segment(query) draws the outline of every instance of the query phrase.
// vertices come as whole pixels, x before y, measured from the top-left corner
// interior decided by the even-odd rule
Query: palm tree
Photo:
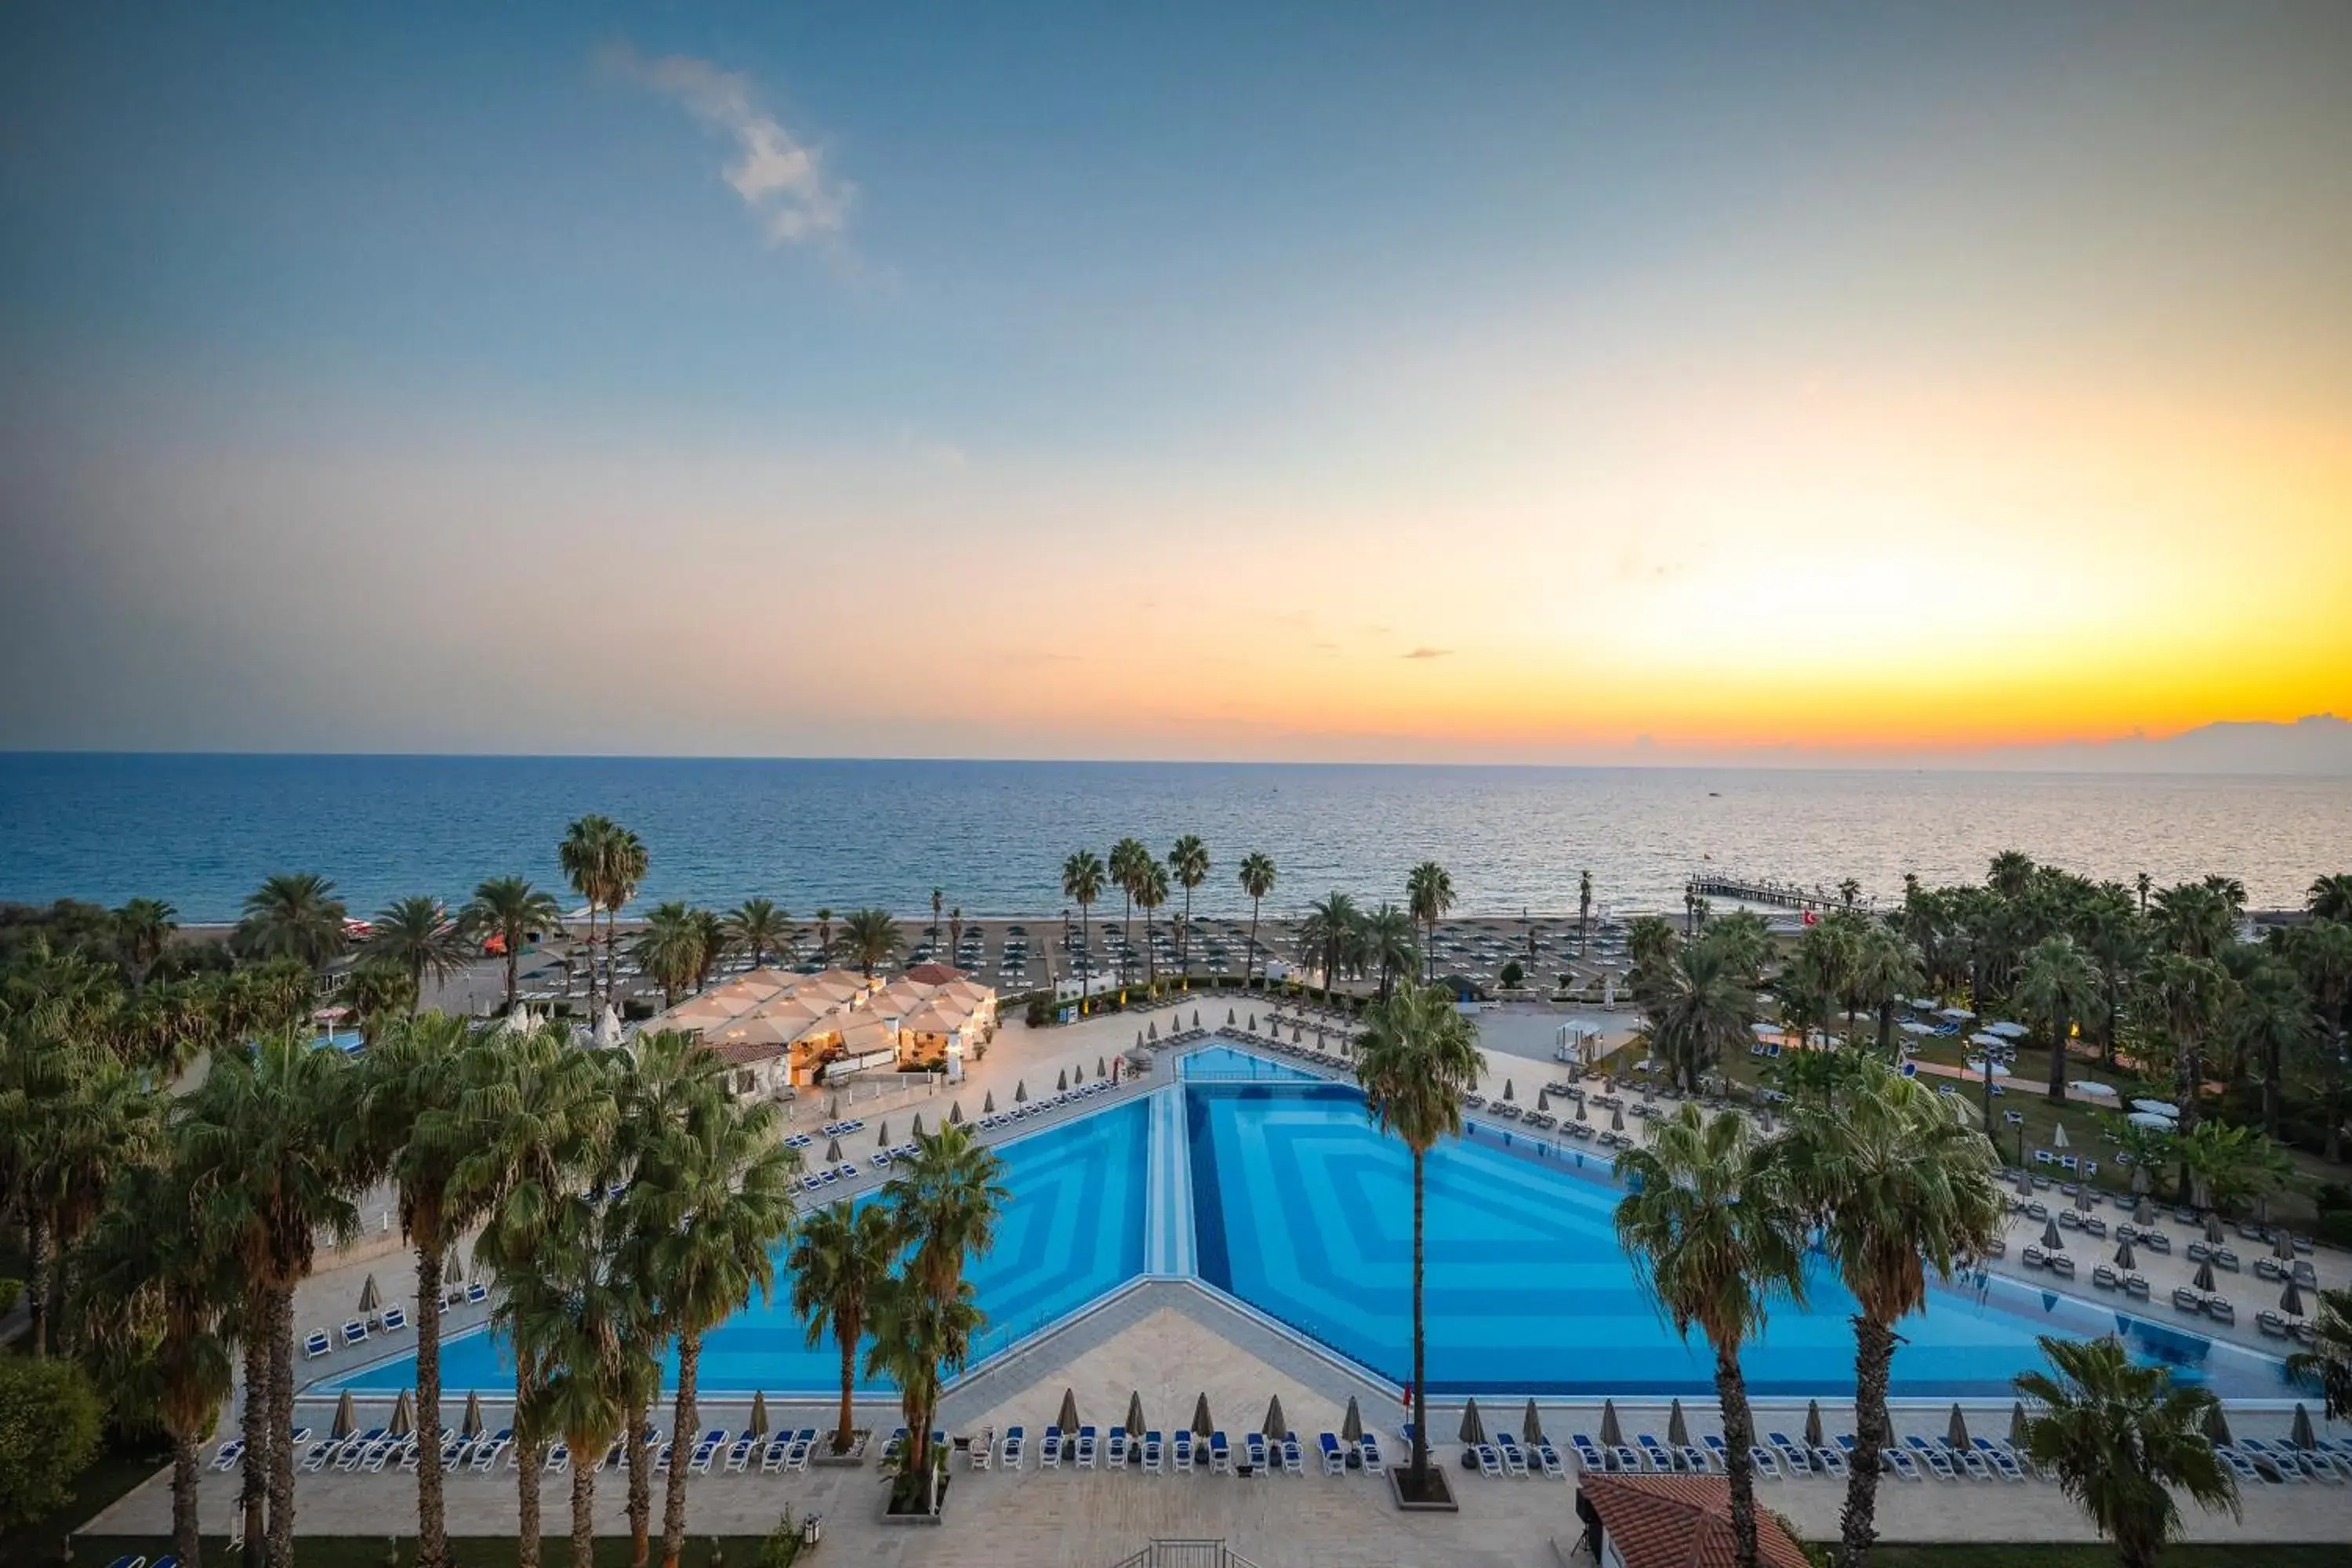
[[[2182,1132],[2192,1131],[2201,1116],[2202,1048],[2204,1038],[2221,1016],[2230,978],[2214,961],[2170,952],[2157,959],[2142,978],[2147,1005],[2164,1029],[2175,1053],[2176,1093]]]
[[[1168,868],[1156,860],[1148,859],[1138,868],[1131,890],[1132,900],[1143,909],[1146,916],[1147,987],[1156,993],[1156,943],[1151,940],[1154,911],[1166,904],[1171,889]]]
[[[467,1156],[501,1132],[488,1118],[478,1087],[484,1076],[475,1058],[494,1047],[491,1037],[475,1034],[467,1019],[436,1012],[404,1023],[361,1059],[357,1120],[375,1158],[387,1171],[395,1188],[402,1230],[415,1254],[416,1411],[419,1450],[437,1455],[442,1438],[440,1364],[443,1263],[454,1243],[483,1217],[497,1194]],[[438,1465],[418,1465],[418,1568],[443,1568],[449,1559],[442,1479]]]
[[[1433,961],[1435,928],[1454,905],[1455,896],[1448,871],[1438,862],[1428,859],[1413,868],[1407,879],[1408,909],[1412,919],[1420,923],[1427,933],[1426,951]],[[1432,977],[1425,968],[1423,981]]]
[[[2074,1022],[2085,1016],[2100,999],[2098,975],[2068,935],[2057,934],[2046,938],[2028,951],[2014,994],[2015,1001],[2030,1016],[2046,1026],[2050,1037],[2051,1061],[2047,1096],[2053,1103],[2064,1101],[2068,1042]]]
[[[112,913],[113,933],[128,966],[142,978],[155,963],[177,929],[175,907],[163,900],[144,897],[131,899]]]
[[[2025,1450],[2037,1466],[2056,1471],[2062,1489],[2083,1508],[2103,1536],[2114,1541],[2125,1568],[2151,1568],[2163,1543],[2179,1536],[2182,1521],[2174,1492],[2184,1492],[2204,1509],[2242,1517],[2236,1482],[2220,1461],[2203,1428],[2220,1408],[2217,1397],[2204,1387],[2174,1384],[2166,1367],[2137,1364],[2120,1342],[2111,1337],[2083,1342],[2042,1335],[2038,1342],[2053,1371],[2021,1373],[2015,1385],[2029,1403],[2024,1424]]]
[[[808,1345],[814,1347],[830,1330],[841,1355],[841,1399],[833,1451],[845,1455],[853,1440],[853,1399],[858,1346],[872,1308],[888,1276],[899,1246],[890,1214],[880,1205],[835,1204],[818,1209],[800,1224],[787,1265],[793,1278],[793,1310],[805,1322]]]
[[[2150,921],[2160,945],[2174,953],[2194,959],[2215,960],[2234,942],[2231,904],[2226,890],[2206,884],[2184,884],[2158,891]]]
[[[1082,849],[1069,856],[1062,868],[1061,885],[1064,895],[1078,906],[1081,921],[1081,950],[1086,953],[1085,966],[1081,971],[1081,1016],[1085,1016],[1092,966],[1088,914],[1092,903],[1099,898],[1105,886],[1105,867],[1090,850]]]
[[[2323,917],[2289,934],[2287,952],[2312,999],[2314,1013],[2329,1037],[2324,1053],[2326,1115],[2324,1156],[2332,1163],[2341,1160],[2342,1102],[2348,1026],[2352,1026],[2352,922]]]
[[[350,1008],[366,1049],[373,1050],[392,1027],[414,1015],[418,1004],[419,991],[407,972],[396,964],[363,957],[350,968],[338,993],[341,1005]]]
[[[12,1091],[0,1110],[0,1136],[9,1146],[5,1163],[15,1176],[9,1193],[25,1221],[29,1265],[26,1292],[34,1356],[47,1354],[50,1301],[57,1291],[58,1259],[71,1261],[77,1245],[102,1213],[109,1187],[121,1173],[147,1161],[160,1142],[159,1101],[143,1082],[112,1058],[68,1037],[49,1036],[35,1022],[31,1039],[18,1042],[32,1058],[7,1075]],[[57,1335],[61,1344],[69,1342],[68,1319]]]
[[[705,935],[694,911],[682,900],[659,903],[647,916],[646,927],[633,949],[643,972],[663,986],[666,1006],[675,1006],[681,994],[692,988],[703,969]]]
[[[1585,869],[1580,873],[1579,896],[1579,953],[1584,952],[1589,935],[1590,913],[1592,902],[1593,885],[1591,870]]]
[[[634,900],[649,868],[649,853],[635,831],[617,826],[609,847],[608,870],[606,879],[608,950],[614,940],[614,927],[619,910]],[[606,978],[606,1004],[611,1005],[617,976],[608,964]]]
[[[1895,1012],[1899,1000],[1916,994],[1926,982],[1918,951],[1894,925],[1874,919],[1863,930],[1854,952],[1853,979],[1856,996],[1876,1012],[1876,1048],[1891,1058],[1895,1052]]]
[[[662,1327],[678,1342],[674,1439],[679,1452],[690,1452],[702,1336],[745,1306],[755,1289],[764,1300],[773,1287],[773,1248],[790,1230],[794,1214],[793,1180],[801,1163],[797,1151],[782,1144],[778,1108],[772,1101],[736,1102],[723,1088],[724,1062],[691,1036],[678,1036],[677,1047],[640,1044],[641,1058],[656,1049],[677,1049],[696,1059],[684,1071],[696,1087],[683,1123],[662,1128],[639,1154],[629,1198],[639,1222],[652,1237],[650,1278],[657,1281]],[[685,1466],[674,1466],[668,1476],[664,1515],[664,1568],[678,1568],[686,1527]]]
[[[2308,891],[2306,908],[2314,918],[2352,923],[2352,873],[2322,875],[2314,880]]]
[[[1135,892],[1145,867],[1158,864],[1148,848],[1139,839],[1129,837],[1119,839],[1111,849],[1108,864],[1110,881],[1121,889],[1126,902],[1120,930],[1122,950],[1119,969],[1120,984],[1128,984],[1131,941],[1129,930]]]
[[[562,910],[554,896],[520,877],[488,878],[478,885],[472,899],[458,915],[459,930],[468,936],[496,936],[501,944],[505,964],[504,1006],[509,1011],[516,1005],[519,991],[519,961],[522,946],[534,931],[561,931]]]
[[[697,941],[699,957],[695,984],[698,990],[708,988],[714,972],[732,944],[732,931],[724,918],[714,911],[698,908],[690,911],[689,918]]]
[[[1244,857],[1239,868],[1238,879],[1243,889],[1253,901],[1248,948],[1245,952],[1244,971],[1244,989],[1250,984],[1252,965],[1256,949],[1260,905],[1263,898],[1271,892],[1276,882],[1276,867],[1270,856],[1254,851]]]
[[[1745,1342],[1762,1330],[1771,1300],[1783,1295],[1802,1304],[1804,1242],[1802,1226],[1785,1185],[1786,1173],[1742,1114],[1728,1111],[1707,1119],[1696,1104],[1685,1102],[1672,1117],[1654,1124],[1649,1144],[1621,1152],[1614,1169],[1629,1191],[1615,1211],[1616,1230],[1625,1253],[1640,1262],[1643,1285],[1685,1340],[1696,1322],[1716,1352],[1716,1384],[1722,1407],[1736,1551],[1743,1565],[1758,1561],[1752,1446],[1754,1428],[1738,1354]]]
[[[961,948],[961,940],[965,924],[961,907],[950,908],[949,919],[950,924],[950,950],[951,955]]]
[[[781,951],[788,939],[789,916],[772,900],[764,898],[750,898],[725,917],[733,943],[748,951],[753,969],[761,968],[769,952]]]
[[[515,1324],[516,1338],[543,1348],[546,1376],[532,1386],[524,1419],[539,1430],[561,1434],[571,1454],[572,1568],[593,1568],[593,1495],[598,1459],[619,1434],[631,1430],[630,1451],[640,1449],[628,1421],[630,1378],[625,1365],[635,1310],[627,1284],[616,1271],[605,1224],[592,1199],[567,1194],[542,1238],[537,1265],[548,1285],[520,1299],[529,1318]]]
[[[1298,931],[1297,939],[1302,952],[1318,955],[1326,991],[1336,994],[1341,968],[1352,935],[1362,918],[1351,897],[1335,889],[1321,900],[1311,903]]]
[[[1362,923],[1361,927],[1369,962],[1378,969],[1380,995],[1390,995],[1393,979],[1402,978],[1410,984],[1415,968],[1421,966],[1415,919],[1406,910],[1383,901]]]
[[[2352,1419],[2352,1287],[2320,1291],[2310,1350],[2296,1352],[2288,1358],[2287,1366],[2291,1377],[2314,1379],[2319,1385],[2327,1419],[2334,1421]]]
[[[875,975],[877,966],[887,963],[899,952],[902,942],[899,925],[887,911],[874,907],[852,910],[842,921],[842,941],[850,956],[858,963],[868,980]]]
[[[901,1455],[893,1496],[898,1511],[936,1512],[935,1477],[944,1468],[945,1456],[929,1442],[942,1382],[966,1366],[972,1341],[983,1322],[970,1282],[958,1279],[945,1292],[934,1292],[911,1275],[887,1279],[874,1300],[875,1343],[867,1357],[868,1373],[889,1376],[901,1389],[901,1410],[909,1435]]]
[[[358,1232],[358,1214],[350,1195],[365,1183],[365,1149],[355,1142],[353,1108],[356,1068],[341,1052],[316,1049],[292,1031],[263,1038],[251,1052],[227,1051],[215,1060],[204,1084],[188,1098],[184,1113],[192,1206],[201,1226],[232,1249],[249,1289],[240,1335],[266,1345],[267,1399],[260,1424],[248,1422],[248,1469],[260,1469],[267,1500],[268,1558],[272,1568],[289,1568],[294,1521],[292,1452],[292,1300],[295,1289],[310,1269],[320,1234],[348,1239]],[[248,1540],[254,1540],[255,1509],[248,1500]]]
[[[589,921],[587,939],[591,959],[590,1002],[594,1002],[594,951],[597,945],[596,917],[600,910],[606,909],[611,888],[611,868],[620,829],[617,824],[603,815],[593,814],[572,820],[557,849],[558,864],[570,886],[585,900]],[[604,942],[608,974],[613,949],[609,931]]]
[[[821,907],[815,912],[818,941],[818,957],[821,962],[830,963],[834,955],[832,936],[835,913],[830,908]]]
[[[2314,1041],[2313,1011],[2300,977],[2286,961],[2266,954],[2259,958],[2239,989],[2228,1019],[2229,1036],[2233,1047],[2258,1065],[2263,1087],[2263,1130],[2274,1138],[2278,1133],[2285,1063],[2305,1052]]]
[[[1696,1093],[1700,1077],[1729,1050],[1745,1048],[1756,1015],[1756,999],[1740,967],[1720,943],[1711,941],[1680,942],[1666,934],[1673,946],[1646,963],[1637,962],[1631,978],[1635,997],[1648,1016],[1648,1040],[1669,1069],[1671,1081]]]
[[[1793,1104],[1790,1131],[1775,1147],[1801,1214],[1820,1231],[1820,1244],[1860,1306],[1855,1319],[1857,1439],[1842,1525],[1843,1560],[1859,1563],[1874,1538],[1874,1508],[1881,1452],[1892,1439],[1885,1399],[1897,1322],[1927,1306],[1928,1272],[1947,1280],[1969,1259],[1984,1255],[2001,1230],[2007,1208],[1995,1179],[1995,1157],[1990,1142],[1971,1122],[1964,1100],[1943,1097],[1874,1054],[1845,1053],[1819,1091],[1801,1093]]]
[[[2144,870],[2136,873],[2134,880],[2138,900],[2138,911],[2143,917],[2147,916],[2153,880],[2149,873]]]
[[[1183,891],[1183,939],[1179,959],[1188,979],[1191,966],[1189,946],[1192,923],[1192,897],[1193,889],[1205,880],[1212,868],[1210,857],[1202,840],[1195,835],[1186,834],[1176,840],[1168,856],[1168,868]]]
[[[1470,1022],[1456,1009],[1453,994],[1442,987],[1407,984],[1371,1007],[1357,1057],[1357,1074],[1370,1118],[1381,1131],[1396,1134],[1409,1150],[1412,1176],[1412,1273],[1413,1435],[1409,1490],[1415,1498],[1429,1496],[1423,1288],[1425,1256],[1425,1166],[1427,1153],[1443,1137],[1460,1134],[1462,1097],[1475,1087],[1486,1065]]]
[[[430,972],[437,984],[464,965],[469,956],[467,938],[442,901],[425,894],[397,899],[378,914],[362,952],[364,958],[404,972],[420,998],[424,976]]]
[[[950,1342],[959,1316],[953,1304],[970,1300],[970,1289],[961,1278],[966,1258],[984,1255],[993,1244],[997,1219],[1010,1193],[1000,1184],[1003,1163],[963,1125],[948,1125],[917,1135],[918,1153],[898,1163],[881,1195],[896,1233],[907,1248],[906,1291],[886,1291],[876,1307],[878,1355],[911,1329],[945,1332]],[[930,1402],[919,1411],[909,1405],[909,1474],[926,1474],[929,1467]],[[928,1363],[935,1368],[946,1354],[939,1342],[928,1351]],[[901,1386],[911,1400],[917,1391],[901,1377]],[[929,1401],[937,1399],[934,1375]],[[894,1377],[907,1369],[892,1364]]]
[[[944,893],[941,888],[935,886],[930,892],[931,923],[928,935],[931,943],[936,944],[940,936],[940,928],[944,902]]]
[[[345,904],[334,895],[334,883],[312,872],[273,875],[244,900],[244,913],[231,939],[239,956],[297,959],[314,971],[344,950]]]

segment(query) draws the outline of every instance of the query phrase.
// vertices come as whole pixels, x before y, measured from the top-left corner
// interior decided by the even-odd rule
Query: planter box
[[[878,1515],[879,1522],[886,1526],[939,1527],[944,1524],[944,1508],[949,1498],[951,1478],[941,1477],[937,1496],[938,1510],[928,1513],[901,1513],[893,1511],[890,1505],[895,1484],[886,1485]]]
[[[1387,1477],[1393,1502],[1400,1510],[1415,1512],[1454,1513],[1460,1511],[1451,1491],[1450,1482],[1442,1468],[1433,1463],[1425,1472],[1433,1489],[1433,1494],[1426,1500],[1408,1500],[1402,1489],[1410,1468],[1404,1466],[1394,1466],[1388,1470]]]
[[[867,1450],[871,1445],[871,1431],[853,1428],[853,1443],[848,1454],[836,1456],[831,1452],[832,1432],[822,1432],[811,1451],[810,1461],[812,1468],[856,1468],[864,1466]]]

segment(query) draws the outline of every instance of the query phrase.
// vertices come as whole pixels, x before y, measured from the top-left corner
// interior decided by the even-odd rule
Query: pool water
[[[1180,1076],[1186,1081],[1268,1081],[1326,1082],[1319,1075],[1294,1065],[1227,1046],[1213,1044],[1180,1059]]]
[[[1659,1314],[1613,1235],[1613,1209],[1622,1193],[1601,1164],[1533,1155],[1530,1142],[1451,1138],[1432,1151],[1425,1166],[1425,1364],[1433,1394],[1710,1394],[1713,1352],[1696,1330],[1686,1346]],[[1370,1125],[1361,1097],[1352,1087],[1194,1083],[1186,1092],[1199,1274],[1203,1279],[1400,1386],[1410,1376],[1411,1158],[1402,1142]],[[2143,1359],[2161,1360],[2234,1397],[2285,1394],[2279,1363],[2004,1280],[1985,1289],[1937,1289],[1928,1310],[1904,1321],[1889,1388],[1895,1397],[2005,1397],[2014,1373],[2042,1363],[2034,1336],[2045,1332],[2084,1337],[2122,1331]],[[1816,1258],[1804,1309],[1782,1303],[1742,1358],[1750,1393],[1759,1396],[1852,1394],[1854,1300]]]
[[[974,1363],[1039,1331],[1143,1271],[1147,1101],[1134,1100],[997,1147],[1010,1196],[1001,1213],[993,1247],[967,1269],[987,1321],[971,1352]],[[774,1291],[704,1336],[698,1384],[710,1392],[837,1390],[840,1373],[839,1345],[828,1331],[813,1347],[790,1307],[791,1276],[779,1254]],[[513,1386],[512,1362],[502,1337],[479,1331],[444,1345],[442,1376],[445,1389],[504,1390]],[[414,1355],[354,1373],[325,1386],[388,1390],[414,1385]],[[861,1358],[859,1388],[887,1390],[887,1380],[866,1376]],[[674,1350],[665,1367],[666,1384],[677,1370]]]

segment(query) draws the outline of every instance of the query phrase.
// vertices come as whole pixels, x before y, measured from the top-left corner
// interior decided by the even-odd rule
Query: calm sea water
[[[515,873],[559,885],[553,847],[572,816],[602,811],[637,830],[652,854],[643,897],[724,904],[764,894],[795,913],[873,903],[926,915],[932,886],[971,915],[1058,911],[1058,867],[1068,852],[1132,834],[1162,850],[1181,832],[1201,834],[1216,863],[1195,910],[1245,912],[1234,868],[1247,850],[1270,852],[1281,876],[1268,912],[1286,912],[1335,887],[1366,899],[1400,898],[1407,868],[1430,857],[1448,865],[1465,913],[1573,909],[1579,871],[1591,869],[1601,903],[1617,910],[1669,907],[1696,867],[1825,884],[1851,875],[1877,895],[1896,894],[1906,869],[1932,881],[1979,878],[1992,854],[2010,847],[2099,877],[2236,875],[2259,906],[2297,904],[2315,873],[2352,868],[2352,782],[2336,779],[1911,773],[867,761],[0,754],[0,900],[166,898],[188,922],[233,919],[241,897],[268,872],[311,868],[333,878],[356,911],[415,891],[460,898],[483,876]]]

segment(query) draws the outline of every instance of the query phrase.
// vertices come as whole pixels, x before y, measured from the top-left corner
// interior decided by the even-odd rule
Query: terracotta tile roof
[[[1630,1568],[1735,1568],[1727,1479],[1698,1476],[1584,1474],[1578,1478],[1578,1487],[1601,1518],[1610,1538]],[[1803,1551],[1759,1508],[1758,1521],[1759,1563],[1769,1568],[1809,1568]]]
[[[926,985],[941,984],[965,977],[966,972],[947,964],[934,962],[922,963],[910,967],[903,978]]]

